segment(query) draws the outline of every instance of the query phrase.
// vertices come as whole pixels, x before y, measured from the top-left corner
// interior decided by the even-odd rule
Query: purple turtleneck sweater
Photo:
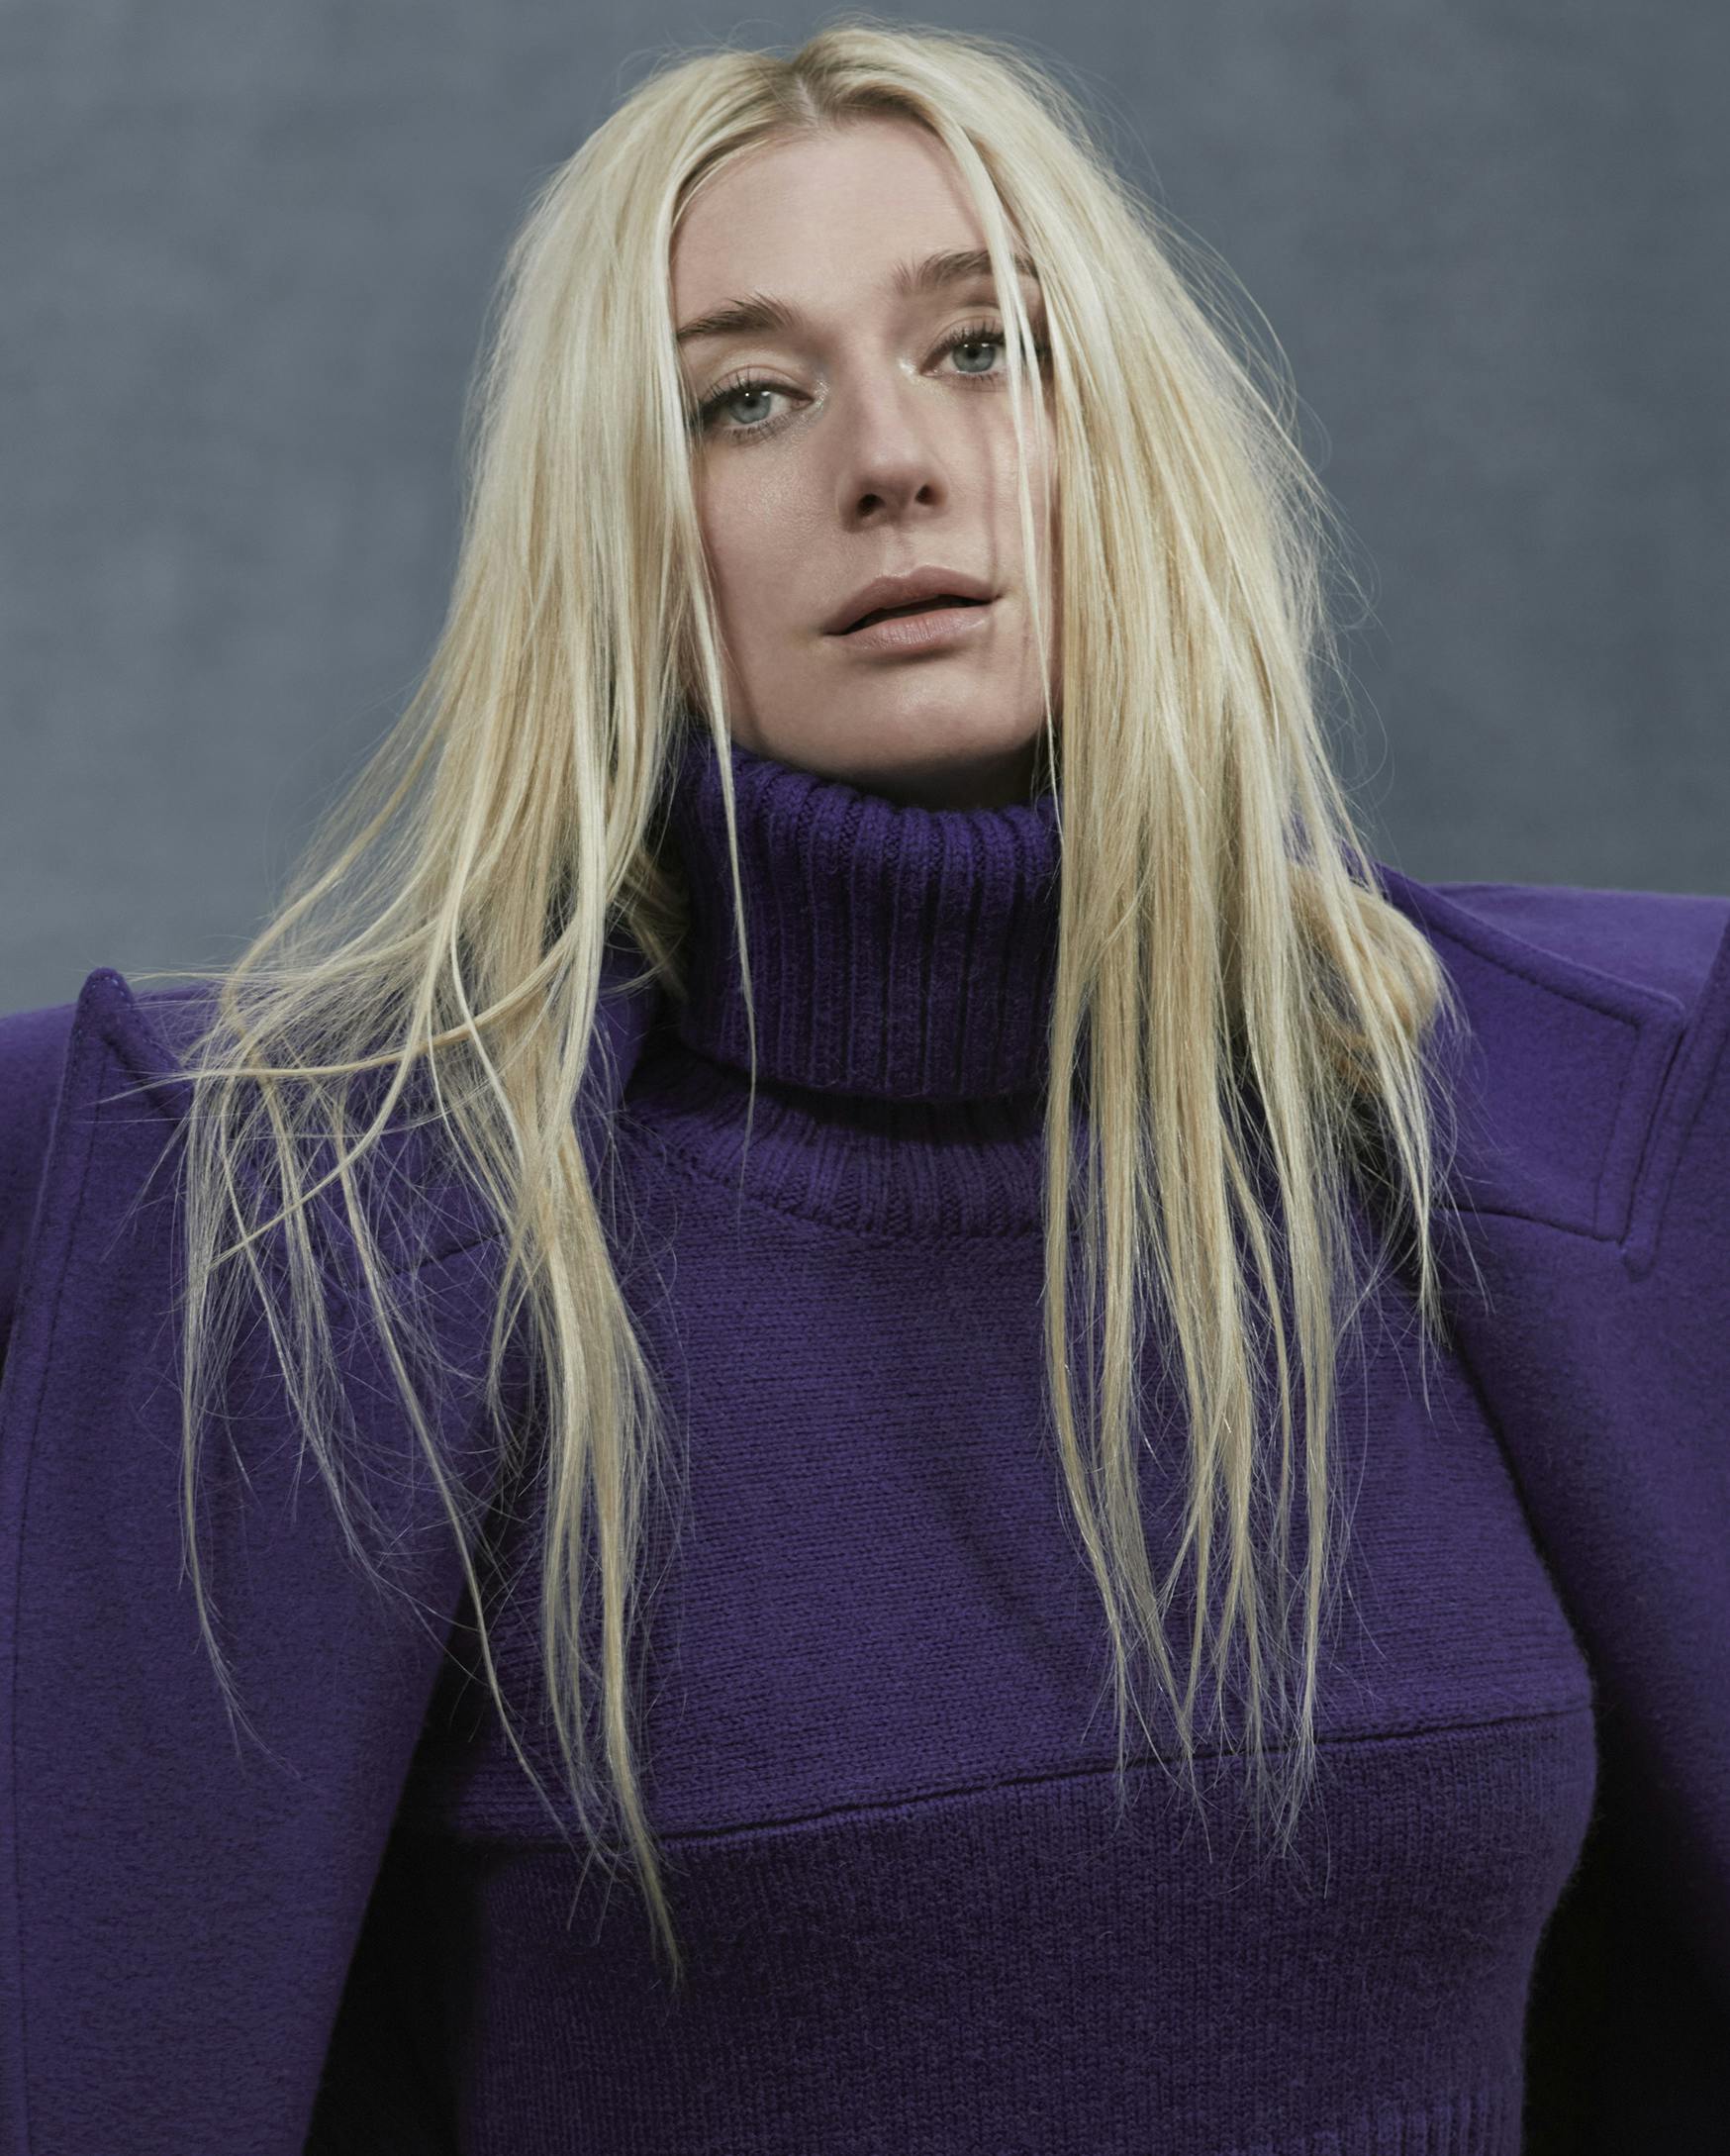
[[[1201,1814],[1172,1769],[1172,1713],[1153,1695],[1154,1751],[1130,1722],[1129,1808],[1118,1816],[1105,1617],[1070,1519],[1042,1396],[1042,1091],[1056,928],[1057,835],[1051,801],[976,812],[911,808],[732,746],[760,1082],[746,1149],[747,1059],[719,771],[700,735],[676,774],[671,826],[692,887],[692,999],[664,1012],[629,1082],[617,1134],[616,1263],[687,1463],[675,1536],[655,1541],[641,1760],[690,1985],[668,1991],[633,1881],[586,1877],[502,1740],[485,1688],[450,1677],[436,1696],[360,1949],[370,1982],[392,1987],[439,2146],[480,2156],[1513,2156],[1520,2143],[1523,2020],[1538,1938],[1582,1848],[1596,1780],[1591,1683],[1468,1376],[1444,1358],[1417,1387],[1415,1313],[1398,1275],[1387,1277],[1341,1379],[1334,1468],[1352,1523],[1342,1594],[1320,1666],[1320,1770],[1289,1859],[1249,1829],[1243,1770],[1203,1757]],[[500,1536],[487,1610],[515,1723],[564,1813],[559,1762],[539,1713],[532,1504]],[[1156,1579],[1174,1553],[1185,1479],[1181,1398],[1150,1368],[1140,1473]],[[1168,1619],[1181,1674],[1193,1620],[1193,1585]]]

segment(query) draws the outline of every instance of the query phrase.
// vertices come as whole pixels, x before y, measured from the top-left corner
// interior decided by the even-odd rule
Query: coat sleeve
[[[1648,1138],[1624,1234],[1606,1245],[1531,1230],[1515,1258],[1547,1283],[1558,1354],[1531,1375],[1530,1428],[1554,1431],[1554,1442],[1524,1477],[1540,1534],[1594,1669],[1599,1730],[1599,1791],[1582,1856],[1538,1947],[1526,2035],[1526,2156],[1609,2156],[1632,2149],[1722,2148],[1730,2115],[1730,931],[1726,931],[1673,1060]]]
[[[374,1883],[325,2060],[304,2156],[460,2156],[456,2135],[457,2096],[442,2039],[429,1885],[409,1866],[402,1843],[393,1835]]]
[[[182,1416],[174,1310],[180,1278],[173,1184],[154,1172],[174,1140],[185,1090],[158,1032],[115,972],[92,974],[72,1012],[45,1148],[41,1078],[66,1015],[28,1014],[0,1028],[8,1098],[22,1103],[3,1147],[11,1219],[32,1211],[0,1393],[0,2149],[19,2156],[302,2156],[340,2000],[463,1585],[459,1550],[361,1310],[331,1278],[340,1393],[351,1409],[351,1478],[377,1521],[385,1582],[362,1574],[310,1464],[262,1326],[236,1333],[200,1460],[198,1523],[207,1604],[234,1688],[220,1691],[195,1611],[182,1537]],[[439,1327],[437,1364],[420,1388],[454,1486],[483,1509],[496,1455],[482,1401],[497,1255],[486,1241],[448,1233],[416,1269]]]

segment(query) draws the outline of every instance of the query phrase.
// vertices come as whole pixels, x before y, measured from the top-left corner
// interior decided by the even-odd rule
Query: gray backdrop
[[[452,565],[458,410],[491,282],[529,195],[669,44],[790,45],[825,12],[555,5],[545,0],[12,0],[0,13],[0,172],[4,177],[0,630],[0,1010],[69,1000],[89,969],[217,963],[251,933],[309,820],[387,725],[432,646]],[[1347,638],[1358,721],[1339,753],[1378,856],[1419,876],[1730,893],[1726,587],[1730,13],[1719,0],[1252,0],[1068,5],[1060,19],[1025,2],[924,17],[1021,40],[1104,113],[1125,167],[1240,276],[1294,364],[1311,451],[1356,537],[1376,613]]]

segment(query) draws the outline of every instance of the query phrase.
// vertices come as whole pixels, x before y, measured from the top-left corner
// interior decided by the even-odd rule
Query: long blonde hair
[[[921,123],[948,148],[978,210],[1008,320],[1009,392],[1023,445],[1028,392],[1050,396],[1060,499],[1062,743],[1046,703],[1046,770],[1062,774],[1059,955],[1051,1023],[1044,1258],[1048,1404],[1067,1491],[1110,1633],[1120,1803],[1130,1706],[1153,1743],[1129,1664],[1143,1650],[1174,1709],[1189,1771],[1217,1514],[1225,1603],[1212,1638],[1216,1674],[1242,1631],[1250,1756],[1290,1751],[1286,1834],[1313,1776],[1316,1660],[1342,1548],[1329,1441],[1339,1350],[1374,1283],[1355,1263],[1349,1192],[1376,1190],[1389,1228],[1401,1222],[1423,1337],[1443,1335],[1430,1226],[1440,1174],[1427,1051],[1450,989],[1428,941],[1380,893],[1327,755],[1314,697],[1334,658],[1323,591],[1329,512],[1298,446],[1283,373],[1263,389],[1200,264],[1119,177],[1067,90],[999,41],[845,16],[790,55],[712,49],[662,63],[542,186],[511,249],[466,421],[462,541],[447,620],[408,709],[311,841],[272,920],[229,968],[183,1058],[194,1091],[185,1129],[184,1523],[203,1637],[229,1693],[196,1550],[196,1453],[220,1351],[267,1233],[287,1251],[287,1294],[270,1326],[292,1404],[356,1560],[373,1569],[350,1506],[311,1200],[336,1179],[384,1354],[460,1544],[492,1697],[505,1717],[464,1511],[410,1367],[433,1334],[409,1270],[387,1268],[358,1179],[395,1112],[428,1101],[429,1161],[482,1197],[505,1256],[487,1379],[496,1418],[507,1335],[521,1315],[546,1406],[541,1645],[557,1743],[591,1859],[616,1860],[622,1840],[590,1808],[613,1806],[677,1984],[684,1965],[641,1798],[628,1659],[646,1510],[674,1454],[619,1283],[571,1107],[594,1045],[604,948],[623,932],[666,994],[682,995],[684,892],[657,839],[656,806],[696,696],[719,752],[728,736],[722,671],[692,493],[690,409],[671,334],[669,256],[681,213],[703,181],[766,141],[885,114]],[[1156,1310],[1188,1403],[1188,1515],[1178,1564],[1195,1548],[1197,1617],[1181,1704],[1137,1500],[1137,1343]],[[1300,1657],[1287,1640],[1295,1380],[1281,1288],[1289,1290],[1300,1376],[1308,1523]],[[591,1755],[579,1624],[590,1531],[599,1565],[602,1770]],[[1050,379],[1045,386],[1010,255],[1032,254],[1046,307]],[[1071,1334],[1100,1344],[1085,1428],[1074,1404]],[[1030,591],[1035,514],[1023,465],[1019,517]],[[1073,1236],[1085,1259],[1079,1319],[1066,1286]],[[1075,1101],[1086,1099],[1084,1160],[1071,1159]],[[730,769],[721,760],[738,904]],[[1278,1505],[1265,1517],[1278,1430]]]

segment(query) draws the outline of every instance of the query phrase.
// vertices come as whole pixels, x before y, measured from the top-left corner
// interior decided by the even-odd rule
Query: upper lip
[[[846,634],[865,614],[881,609],[912,605],[917,601],[949,596],[989,603],[995,595],[982,580],[942,566],[922,566],[905,574],[880,577],[856,591],[837,608],[824,625],[826,635]]]

